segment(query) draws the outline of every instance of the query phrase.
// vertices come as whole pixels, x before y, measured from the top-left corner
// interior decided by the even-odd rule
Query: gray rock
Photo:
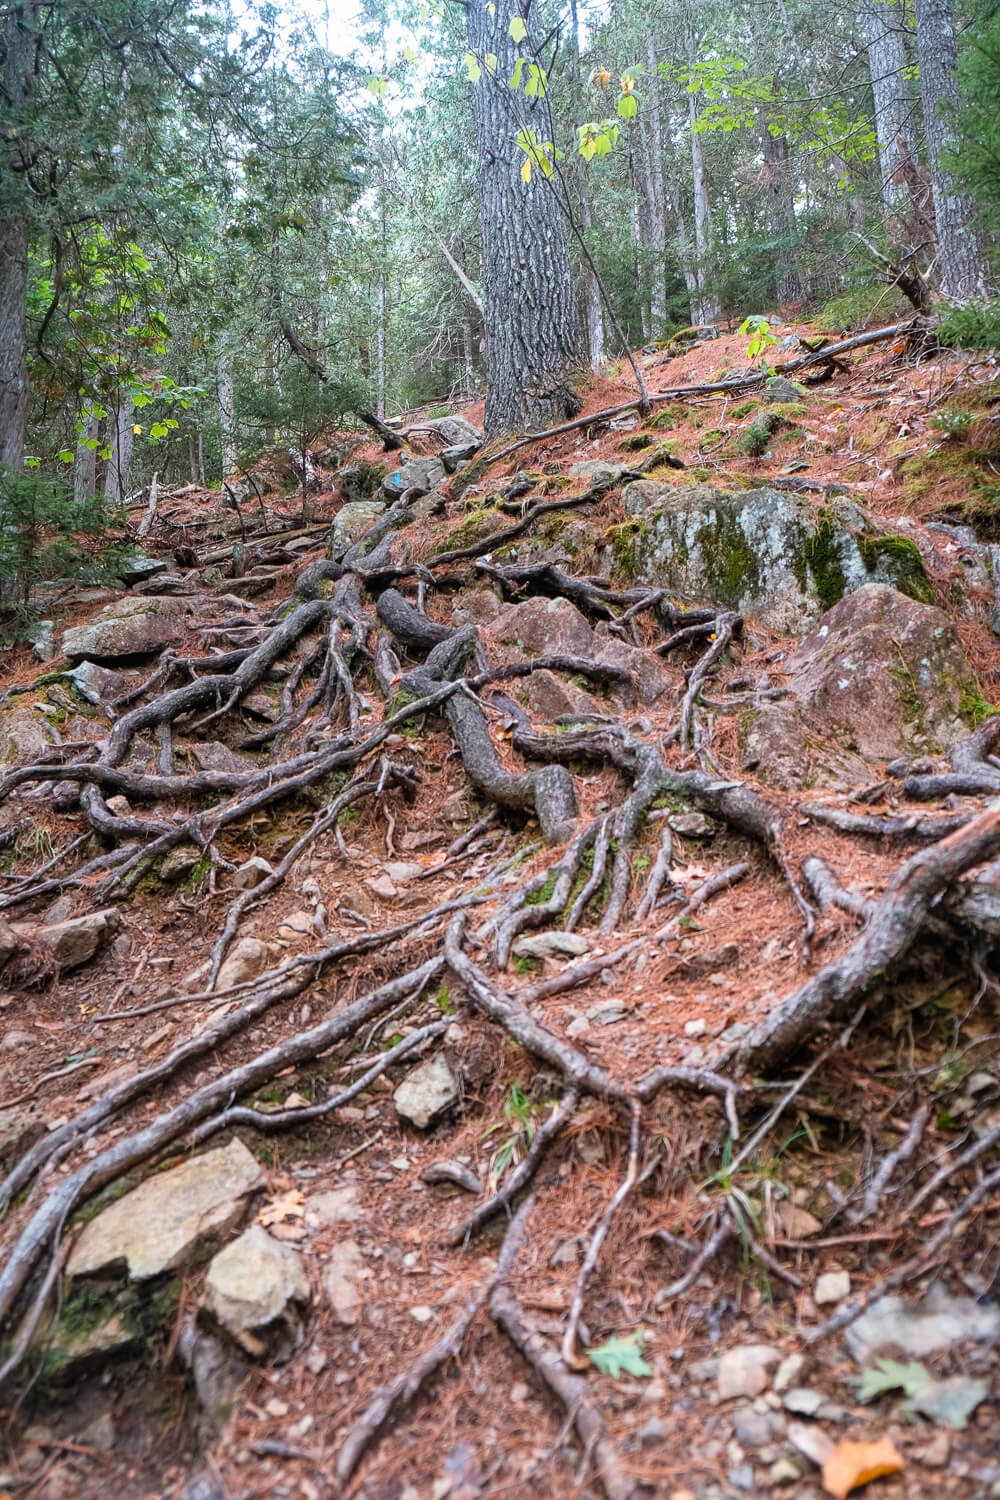
[[[798,403],[803,401],[805,392],[793,382],[783,377],[777,376],[770,379],[767,383],[762,394],[765,402],[775,404]]]
[[[645,1446],[655,1446],[665,1441],[669,1435],[669,1429],[662,1419],[654,1416],[648,1419],[646,1423],[641,1427],[637,1435],[640,1443]]]
[[[740,742],[743,769],[753,770],[772,785],[788,788],[823,786],[867,779],[871,765],[933,747],[946,750],[970,731],[962,716],[963,699],[978,691],[953,624],[941,610],[914,600],[884,585],[871,583],[851,593],[824,615],[818,628],[807,636],[785,663],[787,699],[741,715]]]
[[[278,700],[267,692],[262,690],[250,694],[242,700],[241,707],[257,717],[271,723],[276,723],[281,716],[282,711]]]
[[[610,486],[620,478],[624,471],[621,465],[610,464],[604,460],[586,460],[571,464],[566,471],[568,477],[586,479],[593,486]]]
[[[178,644],[184,637],[186,616],[191,608],[190,601],[170,597],[155,599],[141,597],[124,599],[108,605],[90,622],[63,631],[62,650],[69,659],[115,660],[159,652],[166,646]]]
[[[138,553],[133,555],[121,564],[118,570],[118,577],[127,586],[143,583],[157,574],[167,572],[168,565],[166,561]]]
[[[594,647],[594,634],[582,613],[567,599],[536,596],[522,604],[511,604],[502,609],[490,624],[489,630],[499,641],[512,644],[536,654],[559,653],[592,656]]]
[[[629,484],[622,493],[627,512],[639,523],[632,547],[635,578],[755,617],[765,628],[796,635],[815,624],[824,609],[846,594],[871,582],[886,582],[927,601],[930,597],[929,585],[916,546],[906,538],[885,538],[873,517],[845,497],[830,498],[821,506],[803,495],[767,488],[733,494],[705,485],[679,487],[643,479]]]
[[[837,1304],[850,1295],[850,1274],[846,1271],[833,1271],[824,1273],[817,1279],[813,1293],[813,1299],[817,1306]]]
[[[23,764],[35,763],[53,742],[51,734],[47,727],[32,710],[21,708],[5,714],[0,721],[0,762]]]
[[[785,1434],[786,1422],[781,1413],[773,1411],[758,1412],[752,1406],[745,1406],[733,1413],[733,1428],[737,1440],[745,1448],[759,1448],[780,1438]]]
[[[526,689],[528,709],[534,720],[548,723],[562,717],[589,715],[597,712],[597,704],[590,696],[572,683],[548,670],[540,670],[530,676]]]
[[[168,883],[176,883],[188,877],[199,864],[203,857],[201,851],[192,845],[181,845],[169,853],[163,861],[159,873],[161,880]]]
[[[260,769],[252,760],[233,751],[230,747],[219,741],[193,742],[190,749],[199,770],[242,773]]]
[[[471,442],[453,444],[441,450],[438,456],[449,474],[456,472],[461,464],[471,459],[475,454],[480,446],[480,441],[469,441]]]
[[[735,1488],[747,1491],[753,1490],[755,1481],[752,1466],[748,1464],[742,1464],[729,1470],[727,1477],[729,1481]]]
[[[438,457],[410,457],[402,462],[399,469],[385,476],[380,493],[383,497],[393,500],[399,497],[408,489],[417,489],[426,492],[436,489],[446,477],[445,466]]]
[[[818,1414],[826,1399],[822,1393],[813,1389],[801,1387],[793,1387],[782,1394],[782,1404],[786,1410],[796,1415],[812,1417]]]
[[[670,828],[681,836],[698,839],[705,839],[714,836],[716,829],[715,825],[705,814],[695,811],[671,815],[668,819]]]
[[[384,867],[385,872],[391,881],[397,884],[404,884],[417,878],[424,873],[424,867],[414,862],[396,861],[388,861]]]
[[[35,1106],[24,1105],[0,1110],[0,1164],[12,1163],[47,1132],[48,1126]]]
[[[0,969],[7,963],[17,949],[21,940],[15,930],[6,919],[0,916]]]
[[[198,1404],[210,1430],[217,1433],[225,1429],[231,1417],[237,1394],[249,1374],[249,1368],[228,1340],[224,1340],[192,1320],[183,1322],[178,1342],[178,1354],[191,1373]]]
[[[267,860],[259,856],[253,856],[237,869],[233,877],[233,885],[236,890],[245,891],[256,889],[264,879],[273,873],[273,869]]]
[[[301,1331],[296,1304],[307,1303],[311,1294],[301,1258],[291,1246],[274,1240],[260,1224],[255,1223],[211,1260],[199,1303],[249,1354],[260,1357],[279,1340],[285,1345],[296,1343]]]
[[[340,555],[360,539],[369,528],[384,512],[386,508],[385,503],[379,500],[370,499],[349,502],[343,506],[334,519],[331,529],[331,549],[335,557]]]
[[[964,1429],[971,1414],[989,1396],[989,1384],[987,1380],[961,1375],[957,1375],[944,1379],[932,1381],[921,1389],[908,1405],[932,1419],[941,1422],[956,1430]]]
[[[329,1191],[310,1195],[306,1204],[305,1215],[308,1228],[319,1230],[339,1224],[358,1222],[363,1216],[363,1209],[357,1184],[351,1183]]]
[[[802,1469],[794,1460],[786,1457],[780,1457],[770,1467],[768,1473],[769,1480],[774,1485],[783,1485],[795,1483],[802,1477]]]
[[[118,908],[106,908],[51,925],[29,928],[17,923],[15,930],[21,939],[41,945],[52,957],[60,970],[72,969],[88,961],[103,942],[117,930],[121,920]]]
[[[608,633],[606,622],[599,622],[594,631],[594,647],[598,661],[622,667],[630,673],[637,683],[639,700],[644,706],[652,705],[667,691],[675,685],[675,679],[660,658],[651,653]],[[607,689],[612,697],[619,697],[622,689],[617,685],[612,685]]]
[[[463,416],[456,414],[434,419],[431,424],[445,443],[451,446],[462,445],[473,445],[473,450],[483,442],[483,433]]]
[[[242,1141],[234,1140],[223,1148],[216,1148],[145,1180],[141,1185],[107,1207],[85,1226],[71,1253],[67,1269],[69,1278],[95,1274],[125,1261],[130,1279],[143,1280],[182,1265],[206,1236],[224,1234],[243,1218],[248,1196],[267,1181],[259,1165]]]
[[[721,1400],[728,1400],[737,1397],[753,1397],[762,1393],[769,1385],[769,1369],[781,1359],[780,1351],[770,1346],[757,1344],[739,1346],[724,1353],[720,1358],[717,1376],[718,1393]]]
[[[834,1441],[822,1428],[801,1423],[789,1423],[786,1436],[790,1445],[821,1469],[835,1446]]]
[[[82,661],[69,674],[69,680],[77,692],[87,701],[97,706],[111,702],[126,691],[135,680],[134,675],[117,672],[90,661]]]
[[[860,1364],[866,1364],[882,1353],[897,1353],[916,1358],[953,1348],[966,1341],[992,1344],[1000,1335],[1000,1308],[976,1302],[973,1298],[952,1295],[938,1283],[918,1302],[913,1303],[894,1295],[883,1297],[845,1330],[845,1341],[852,1356]]]
[[[215,988],[220,991],[253,980],[265,969],[270,957],[270,946],[259,938],[243,937],[233,946],[220,968]]]
[[[396,1112],[419,1129],[426,1129],[443,1113],[458,1101],[460,1094],[459,1082],[444,1053],[436,1053],[413,1069],[397,1087],[393,1095]]]
[[[53,659],[57,654],[57,649],[54,642],[55,628],[55,621],[48,619],[42,619],[34,622],[25,632],[25,638],[32,647],[33,653],[38,660],[45,662]]]
[[[580,956],[590,951],[590,942],[580,934],[556,930],[547,930],[517,938],[513,946],[515,956],[539,959]]]
[[[805,1368],[807,1363],[805,1355],[795,1353],[783,1358],[774,1378],[773,1387],[775,1392],[781,1394],[793,1387]]]
[[[346,1327],[356,1324],[360,1319],[363,1296],[360,1284],[367,1274],[358,1242],[349,1239],[342,1241],[334,1247],[329,1256],[323,1274],[324,1289],[334,1322]]]
[[[123,1352],[139,1341],[137,1330],[121,1312],[114,1312],[91,1328],[70,1327],[60,1323],[38,1338],[55,1358],[63,1374],[69,1373],[75,1366],[88,1366],[99,1363],[105,1357]]]

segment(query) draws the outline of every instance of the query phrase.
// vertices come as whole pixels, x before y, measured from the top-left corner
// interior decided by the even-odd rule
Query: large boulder
[[[417,489],[426,492],[436,489],[446,478],[445,466],[437,456],[429,457],[408,457],[403,460],[399,468],[386,476],[383,481],[380,492],[382,496],[391,500],[396,499],[409,489]]]
[[[266,1177],[256,1160],[244,1144],[235,1139],[225,1147],[214,1149],[150,1178],[105,1209],[85,1226],[71,1253],[67,1269],[70,1278],[98,1273],[124,1263],[132,1280],[147,1279],[184,1264],[207,1235],[222,1236],[242,1219],[250,1193],[265,1185]]]
[[[447,446],[468,445],[481,445],[484,434],[463,416],[456,414],[435,419],[432,425]]]
[[[847,497],[832,497],[820,504],[806,496],[765,487],[740,493],[727,492],[704,484],[681,488],[641,479],[627,486],[622,495],[630,520],[618,529],[613,548],[621,570],[636,580],[664,585],[682,595],[752,615],[765,628],[794,635],[812,627],[823,612],[851,592],[873,582],[886,583],[920,602],[931,602],[930,589],[917,546],[909,538],[883,534],[873,518]]]
[[[185,617],[192,608],[188,599],[172,597],[152,598],[144,596],[119,600],[104,607],[97,616],[85,624],[67,629],[62,636],[62,650],[70,660],[89,659],[99,661],[111,661],[152,654],[183,640]]]
[[[331,549],[335,557],[339,556],[360,539],[373,523],[382,515],[386,508],[381,500],[367,499],[348,502],[343,506],[334,519],[331,530]]]
[[[867,777],[871,762],[885,762],[906,754],[941,754],[971,730],[973,712],[982,699],[953,625],[943,612],[881,584],[868,584],[849,594],[830,610],[783,664],[788,697],[759,710],[744,709],[740,723],[741,763],[775,785],[788,787],[819,786]]]

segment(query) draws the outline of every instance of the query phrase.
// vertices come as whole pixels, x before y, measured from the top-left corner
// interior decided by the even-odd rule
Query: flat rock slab
[[[199,1303],[248,1352],[256,1356],[266,1351],[266,1332],[276,1323],[298,1322],[292,1304],[307,1304],[311,1291],[301,1258],[290,1246],[274,1240],[261,1225],[255,1223],[217,1254],[210,1263]]]
[[[489,630],[498,640],[538,654],[557,653],[594,656],[593,631],[582,613],[568,599],[535,597],[522,604],[512,604],[503,608],[489,624]]]
[[[786,698],[758,709],[747,708],[740,717],[740,744],[743,769],[755,771],[771,785],[791,788],[842,784],[869,776],[868,762],[884,763],[905,755],[942,753],[970,732],[971,722],[963,722],[963,713],[979,701],[979,691],[953,624],[940,609],[914,600],[884,584],[869,584],[846,596],[828,612],[781,667],[788,674]]]
[[[117,930],[120,923],[120,911],[116,908],[105,908],[50,925],[35,927],[18,924],[13,928],[20,938],[42,947],[51,955],[60,970],[67,970],[78,966],[89,960],[103,942]]]
[[[899,1354],[917,1359],[970,1342],[991,1343],[1000,1338],[1000,1307],[977,1302],[971,1297],[952,1296],[938,1284],[919,1302],[910,1302],[899,1296],[892,1295],[881,1298],[846,1329],[844,1337],[849,1351],[859,1364],[865,1364],[882,1353]]]
[[[247,1147],[236,1139],[223,1148],[216,1148],[151,1178],[107,1208],[86,1225],[70,1257],[66,1272],[71,1278],[96,1273],[124,1262],[131,1280],[148,1279],[183,1264],[205,1236],[225,1233],[240,1221],[249,1195],[266,1183],[265,1174]]]
[[[243,773],[259,769],[258,765],[249,758],[239,754],[220,741],[193,742],[190,747],[190,752],[200,770]]]
[[[413,1069],[394,1091],[394,1102],[398,1114],[420,1129],[426,1129],[443,1113],[458,1101],[460,1095],[459,1082],[445,1056],[439,1052]]]
[[[360,1320],[363,1294],[360,1284],[368,1275],[359,1244],[354,1239],[348,1239],[341,1242],[333,1248],[328,1259],[323,1276],[324,1289],[333,1321],[343,1326],[352,1326]]]
[[[189,600],[171,597],[156,598],[141,597],[120,600],[108,605],[89,623],[67,629],[62,636],[62,652],[73,661],[85,658],[100,661],[122,659],[150,654],[182,641],[185,631],[185,619],[192,607]]]

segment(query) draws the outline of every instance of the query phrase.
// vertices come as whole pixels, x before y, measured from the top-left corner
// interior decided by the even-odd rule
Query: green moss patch
[[[883,560],[888,566],[883,570],[888,573],[895,588],[919,602],[930,604],[934,599],[919,550],[913,541],[902,536],[859,537],[858,545],[862,560],[869,573],[875,574]]]

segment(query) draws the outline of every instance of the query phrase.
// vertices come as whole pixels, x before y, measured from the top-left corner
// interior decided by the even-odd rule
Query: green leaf
[[[513,16],[509,24],[509,33],[512,39],[515,43],[519,43],[524,40],[527,34],[527,28],[524,19],[518,16]]]
[[[161,438],[167,435],[168,429],[167,425],[163,422],[155,422],[150,429],[150,436],[155,439]]]
[[[483,65],[486,71],[491,75],[495,74],[498,64],[498,56],[494,53],[486,53],[483,59]]]
[[[931,1374],[922,1363],[913,1361],[906,1364],[884,1357],[877,1360],[874,1368],[865,1367],[859,1377],[853,1377],[852,1382],[856,1385],[859,1402],[866,1403],[887,1392],[901,1389],[909,1399],[915,1398],[932,1380]]]
[[[530,183],[532,172],[531,160],[526,159],[521,168],[521,179],[526,184]]]
[[[75,454],[73,450],[67,448],[59,451],[57,455],[58,460],[64,463],[72,464],[75,458]]]
[[[624,1373],[637,1377],[648,1377],[653,1375],[654,1371],[641,1356],[648,1336],[646,1330],[640,1327],[633,1334],[622,1337],[613,1336],[605,1344],[587,1350],[588,1357],[599,1371],[616,1379]]]
[[[469,82],[473,84],[478,82],[481,76],[481,70],[474,53],[470,52],[466,52],[463,59],[464,64],[466,68]]]
[[[635,117],[638,112],[638,104],[633,94],[622,95],[618,102],[618,114],[624,119],[630,119]]]
[[[524,64],[524,58],[518,58],[516,62],[515,67],[509,82],[509,87],[516,92],[520,87]]]

